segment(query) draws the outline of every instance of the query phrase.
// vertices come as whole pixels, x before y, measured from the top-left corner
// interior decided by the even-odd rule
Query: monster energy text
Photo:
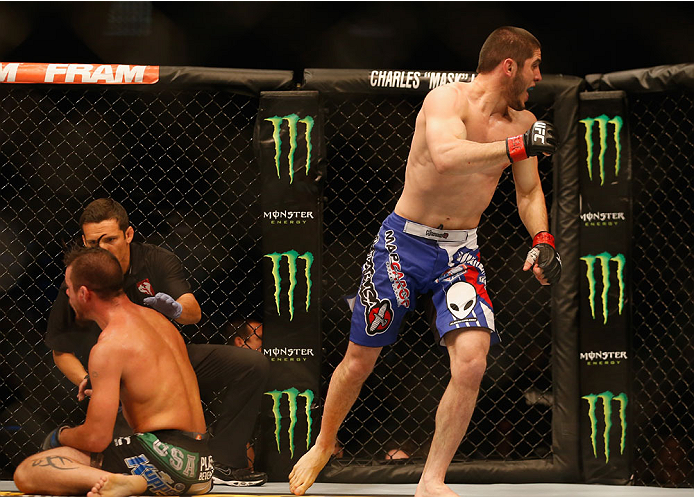
[[[306,422],[306,451],[310,446],[312,433],[311,432],[312,423],[311,408],[315,394],[309,389],[302,392],[293,387],[282,391],[277,390],[266,392],[265,395],[271,396],[273,400],[273,406],[272,410],[275,421],[275,436],[278,453],[281,453],[281,449],[280,438],[282,425],[281,421],[282,417],[280,409],[283,397],[286,396],[288,403],[290,423],[288,429],[290,455],[293,459],[295,447],[294,439],[296,426],[298,421],[298,398],[305,398],[305,407],[304,411]]]
[[[287,259],[289,286],[287,291],[289,306],[290,321],[294,319],[294,295],[297,284],[297,260],[302,259],[305,263],[304,276],[307,289],[306,288],[305,310],[308,311],[311,303],[311,288],[312,284],[311,275],[311,268],[314,258],[312,252],[306,252],[300,256],[296,250],[291,250],[283,253],[276,253],[266,254],[263,256],[272,259],[272,273],[274,281],[274,297],[278,315],[281,315],[280,306],[280,296],[282,279],[280,275],[280,267],[282,259]]]
[[[619,365],[622,360],[626,360],[628,359],[626,351],[593,351],[589,352],[580,352],[580,359],[586,362],[587,367],[588,366]]]
[[[620,444],[620,454],[624,453],[626,441],[626,431],[627,427],[626,414],[626,409],[628,402],[628,398],[626,394],[622,393],[616,396],[611,391],[606,391],[599,394],[589,394],[581,397],[588,402],[588,412],[591,430],[591,440],[594,456],[597,459],[597,443],[598,419],[596,414],[598,401],[602,399],[604,427],[603,435],[605,462],[609,462],[610,456],[610,440],[612,425],[612,400],[619,402],[619,415],[621,431]]]
[[[290,184],[293,183],[295,167],[294,159],[298,146],[297,140],[298,132],[298,122],[305,125],[306,156],[305,171],[307,175],[311,166],[311,155],[312,151],[311,134],[314,124],[314,119],[310,116],[300,119],[297,114],[291,114],[286,116],[273,116],[264,120],[273,123],[273,137],[275,149],[275,164],[278,178],[281,178],[280,167],[280,160],[282,147],[281,130],[282,123],[286,121],[288,126],[289,146],[288,161]]]
[[[580,218],[584,225],[585,226],[616,226],[621,222],[626,220],[624,212],[589,212],[580,214]]]
[[[603,114],[597,117],[589,117],[578,121],[585,125],[585,138],[587,150],[587,157],[586,161],[590,180],[592,181],[593,177],[593,171],[592,164],[594,155],[593,128],[597,121],[599,132],[599,144],[598,161],[600,180],[600,184],[603,185],[605,178],[605,156],[607,148],[608,138],[608,124],[613,125],[613,137],[615,145],[615,165],[614,163],[615,176],[619,175],[621,155],[621,146],[620,135],[623,125],[623,119],[619,116],[610,119],[608,116]]]
[[[607,252],[605,252],[595,255],[587,255],[579,258],[586,263],[587,269],[586,276],[588,281],[589,293],[589,300],[592,318],[595,319],[595,302],[597,293],[596,290],[595,264],[596,260],[600,262],[602,287],[601,299],[603,318],[603,323],[606,324],[608,319],[608,293],[611,286],[610,277],[611,273],[610,266],[610,262],[616,262],[617,266],[616,274],[619,286],[618,312],[621,316],[624,305],[625,297],[625,283],[624,279],[626,260],[624,254],[618,254],[614,256]]]
[[[281,348],[263,349],[264,355],[268,357],[271,362],[304,362],[308,360],[308,357],[314,357],[314,349],[298,348],[288,348],[285,347]]]
[[[277,210],[273,211],[263,211],[263,219],[268,220],[271,225],[301,225],[306,224],[310,220],[315,220],[314,212],[310,211],[290,211],[284,210],[282,211]]]

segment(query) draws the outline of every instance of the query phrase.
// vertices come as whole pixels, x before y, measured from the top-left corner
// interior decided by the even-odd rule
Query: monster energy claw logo
[[[604,252],[596,255],[589,255],[579,258],[587,264],[587,270],[586,274],[589,288],[589,301],[591,310],[592,318],[595,319],[596,282],[595,273],[595,264],[596,260],[600,262],[602,281],[602,289],[601,298],[603,318],[603,323],[606,324],[608,319],[608,293],[611,286],[610,279],[610,262],[617,262],[617,276],[619,288],[618,312],[621,316],[624,305],[625,297],[625,289],[624,272],[626,261],[624,254],[618,254],[614,256],[607,252]]]
[[[305,311],[309,310],[311,299],[311,289],[312,285],[311,274],[311,269],[314,258],[312,252],[306,252],[300,256],[296,250],[287,251],[289,252],[265,254],[264,257],[270,258],[273,264],[272,271],[275,289],[274,296],[277,312],[281,316],[280,305],[280,296],[282,279],[280,275],[280,267],[282,258],[286,259],[288,264],[289,280],[288,296],[290,321],[294,319],[294,294],[297,284],[297,259],[305,261],[304,275],[307,286],[305,304]]]
[[[591,440],[594,456],[597,459],[597,440],[598,422],[596,413],[598,401],[602,399],[603,411],[603,417],[605,425],[603,435],[605,462],[609,462],[610,456],[610,437],[612,425],[612,400],[619,402],[619,415],[621,431],[620,444],[620,454],[623,454],[625,449],[627,421],[626,420],[626,409],[628,402],[628,398],[626,394],[622,393],[616,396],[611,391],[606,391],[599,394],[591,394],[581,397],[588,402],[588,411],[591,428]]]
[[[298,389],[292,387],[290,389],[281,391],[277,390],[266,392],[265,395],[271,396],[273,400],[273,411],[275,422],[275,436],[278,452],[281,453],[280,441],[282,416],[280,410],[283,396],[287,396],[289,411],[289,417],[290,421],[288,429],[290,455],[293,459],[295,447],[294,438],[295,430],[298,420],[298,398],[301,397],[305,399],[305,407],[304,412],[307,426],[306,445],[306,450],[308,450],[311,442],[311,428],[312,424],[311,407],[314,397],[314,392],[308,389],[300,393]]]
[[[620,135],[623,125],[623,120],[619,115],[611,119],[605,114],[592,118],[590,117],[578,121],[585,125],[585,138],[587,149],[587,166],[590,180],[592,181],[593,177],[592,163],[594,154],[593,139],[593,128],[594,123],[598,122],[600,149],[598,155],[598,160],[600,180],[600,184],[603,185],[605,178],[605,155],[607,148],[608,124],[614,125],[613,135],[616,152],[614,169],[616,177],[619,173],[621,154],[621,146]]]
[[[273,138],[275,146],[275,164],[278,178],[281,178],[280,169],[280,159],[282,146],[282,142],[280,132],[282,123],[286,121],[288,126],[289,144],[289,154],[288,156],[290,185],[293,181],[295,168],[294,159],[295,153],[297,149],[298,123],[305,124],[306,158],[305,171],[307,175],[311,166],[311,155],[312,151],[311,138],[311,134],[314,124],[314,119],[310,116],[300,119],[297,114],[291,114],[286,116],[273,116],[264,120],[273,123]]]

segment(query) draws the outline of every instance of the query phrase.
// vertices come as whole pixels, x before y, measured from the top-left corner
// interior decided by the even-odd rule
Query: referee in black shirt
[[[246,445],[251,436],[269,373],[269,363],[263,355],[249,349],[225,345],[187,344],[189,358],[197,376],[201,397],[206,400],[212,399],[213,392],[226,388],[210,445],[215,463],[214,483],[236,486],[261,485],[267,481],[266,473],[247,470]],[[129,225],[127,212],[119,203],[111,199],[103,198],[90,203],[79,218],[84,245],[104,248],[117,257],[124,272],[124,290],[128,297],[137,304],[150,306],[181,325],[197,323],[201,318],[201,309],[192,292],[181,264],[172,252],[150,244],[133,242],[134,229]],[[70,307],[64,281],[50,312],[45,342],[52,351],[55,363],[71,382],[78,386],[87,381],[85,365],[101,330],[95,322],[75,322],[75,312]]]

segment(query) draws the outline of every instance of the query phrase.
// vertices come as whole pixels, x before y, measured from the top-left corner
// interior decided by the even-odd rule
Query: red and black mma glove
[[[541,154],[551,154],[555,152],[558,144],[558,140],[556,128],[550,123],[546,121],[537,121],[523,134],[506,139],[506,149],[508,158],[512,163],[524,160],[532,156],[537,156]]]
[[[548,231],[541,231],[534,236],[533,241],[533,245],[526,257],[526,261],[533,265],[536,263],[542,269],[544,277],[550,285],[559,281],[562,267],[560,257],[555,248],[554,238]]]

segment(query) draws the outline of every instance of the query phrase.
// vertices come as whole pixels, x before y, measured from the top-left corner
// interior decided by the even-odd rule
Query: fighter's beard
[[[520,75],[516,75],[511,83],[507,89],[507,99],[509,107],[517,111],[525,110],[525,104],[522,97],[526,90]]]

